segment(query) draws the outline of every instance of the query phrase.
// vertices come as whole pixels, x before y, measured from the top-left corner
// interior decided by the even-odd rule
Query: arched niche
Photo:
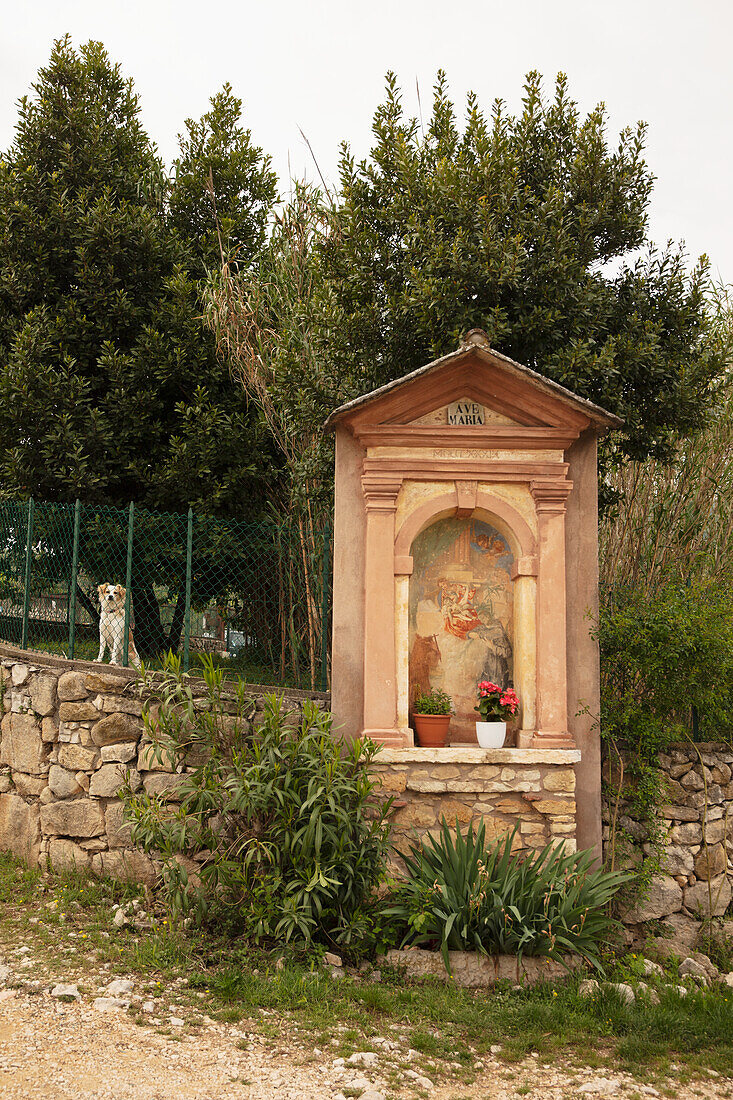
[[[415,685],[443,688],[452,698],[456,712],[451,724],[452,743],[475,743],[475,693],[481,678],[516,688],[521,701],[516,728],[532,728],[536,711],[536,540],[526,521],[504,500],[478,492],[467,502],[450,493],[434,498],[410,514],[398,533],[395,543],[395,570],[396,644],[398,721],[403,728],[409,727]]]

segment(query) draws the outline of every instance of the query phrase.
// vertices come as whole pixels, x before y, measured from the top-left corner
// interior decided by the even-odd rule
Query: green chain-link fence
[[[96,659],[103,644],[104,659],[133,665],[138,658],[155,667],[169,650],[180,654],[185,668],[193,666],[204,651],[251,681],[327,690],[330,592],[330,532],[327,523],[315,534],[297,521],[257,524],[202,515],[153,512],[130,505],[127,510],[85,504],[0,501],[0,638],[25,648],[41,650],[73,658]]]

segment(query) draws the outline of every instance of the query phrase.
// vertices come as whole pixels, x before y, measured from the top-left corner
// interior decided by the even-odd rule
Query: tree
[[[211,109],[198,121],[186,119],[186,134],[179,136],[181,155],[174,163],[174,180],[169,203],[169,221],[187,242],[189,250],[199,262],[198,274],[218,268],[223,257],[239,269],[247,269],[266,243],[267,223],[275,201],[277,184],[275,173],[270,169],[270,158],[251,142],[251,133],[240,125],[242,101],[233,95],[230,84],[225,84],[220,92],[210,99]]]
[[[654,179],[643,159],[645,126],[622,130],[617,149],[609,149],[603,105],[581,119],[561,74],[552,101],[544,98],[539,74],[528,74],[521,113],[514,117],[496,100],[489,123],[473,94],[468,97],[466,124],[461,130],[441,72],[435,87],[432,114],[425,129],[414,119],[405,119],[395,76],[388,75],[386,99],[374,116],[371,156],[356,164],[346,144],[341,151],[341,193],[330,234],[324,240],[326,274],[333,302],[332,353],[354,395],[390,380],[454,348],[467,328],[484,327],[493,346],[625,418],[619,451],[637,458],[667,455],[675,432],[688,433],[701,423],[710,390],[722,367],[718,351],[705,342],[707,262],[703,257],[689,273],[681,249],[655,250],[647,241],[647,209]]]
[[[260,150],[253,149],[233,118],[239,104],[225,89],[198,129],[190,122],[189,132],[216,132],[216,163],[207,161],[207,143],[182,153],[184,190],[170,189],[161,163],[140,124],[138,97],[99,43],[88,43],[77,52],[66,37],[55,44],[48,67],[41,69],[31,97],[22,100],[14,145],[0,160],[0,430],[5,448],[0,454],[0,476],[3,495],[125,506],[130,500],[149,508],[183,511],[189,506],[220,515],[248,512],[254,520],[267,505],[267,485],[276,472],[264,424],[218,354],[214,338],[202,324],[199,281],[206,249],[185,234],[196,232],[194,214],[211,178],[218,179],[231,139],[232,159],[225,189],[228,226],[251,262],[262,236],[267,194],[274,196],[274,179]],[[159,622],[140,625],[141,607],[155,603],[142,592],[135,594],[138,629],[154,651],[166,640]]]

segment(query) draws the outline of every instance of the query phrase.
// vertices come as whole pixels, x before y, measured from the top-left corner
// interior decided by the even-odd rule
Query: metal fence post
[[[190,661],[190,622],[191,602],[192,568],[193,526],[193,511],[190,506],[188,515],[186,566],[185,608],[184,629],[184,641],[183,664],[184,671],[188,672]]]
[[[80,531],[81,509],[81,502],[78,498],[75,503],[72,560],[70,585],[68,606],[69,622],[69,659],[73,659],[75,650],[76,604]]]
[[[27,516],[26,551],[24,583],[24,594],[22,627],[21,648],[26,649],[28,642],[29,613],[30,605],[30,584],[32,557],[32,549],[34,525],[34,501],[31,497],[28,502]]]
[[[330,524],[327,520],[324,531],[323,540],[322,585],[321,630],[321,690],[325,693],[328,689],[328,627],[330,598]]]
[[[131,599],[132,559],[134,528],[134,504],[132,501],[129,506],[127,545],[126,578],[125,586],[126,592],[125,598],[124,621],[123,648],[122,662],[124,667],[128,666],[129,634]]]

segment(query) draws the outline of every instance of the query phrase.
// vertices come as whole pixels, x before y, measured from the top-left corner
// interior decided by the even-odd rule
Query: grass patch
[[[506,984],[491,991],[465,990],[433,979],[415,983],[384,966],[378,985],[352,977],[331,981],[313,958],[292,954],[280,971],[274,966],[282,951],[269,952],[195,933],[188,934],[163,924],[162,912],[152,931],[118,930],[112,925],[112,905],[141,895],[140,888],[76,875],[54,876],[26,869],[10,857],[0,855],[0,952],[12,965],[18,984],[26,982],[15,952],[30,946],[35,964],[27,972],[29,989],[44,963],[48,980],[105,981],[117,974],[136,975],[141,996],[155,1000],[155,1015],[165,1021],[168,1015],[189,1015],[189,1023],[200,1024],[204,1015],[235,1025],[246,1019],[248,1029],[275,1040],[284,1033],[307,1036],[307,1043],[346,1057],[355,1050],[388,1049],[371,1043],[376,1036],[398,1043],[392,1059],[401,1065],[409,1047],[416,1052],[409,1065],[431,1076],[469,1077],[493,1044],[501,1045],[501,1057],[511,1064],[537,1053],[539,1062],[592,1065],[606,1071],[623,1070],[658,1081],[680,1062],[673,1076],[693,1078],[711,1069],[725,1077],[733,1076],[733,990],[690,991],[686,997],[660,987],[660,1003],[624,1004],[612,989],[585,1000],[578,995],[578,976],[558,985],[516,991]],[[629,956],[609,968],[609,979],[622,981],[635,973],[639,963]]]

